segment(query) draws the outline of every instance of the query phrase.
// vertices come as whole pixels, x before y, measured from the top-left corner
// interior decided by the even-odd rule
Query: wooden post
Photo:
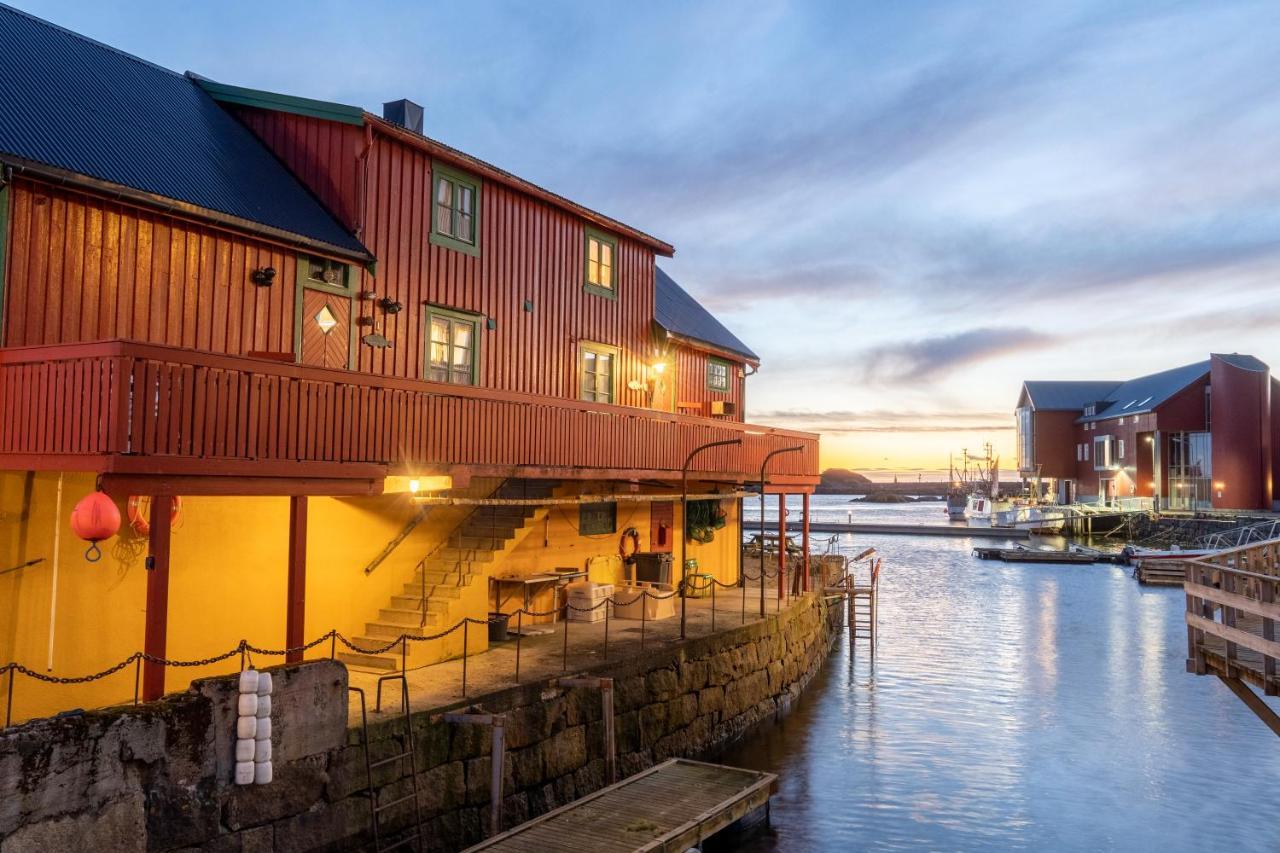
[[[802,573],[802,591],[806,593],[809,591],[810,575],[810,494],[806,491],[802,496],[802,550],[803,554],[802,558],[803,564]]]
[[[786,493],[779,493],[779,522],[778,563],[778,601],[782,601],[785,595],[787,553],[786,544]]]
[[[145,622],[144,649],[148,655],[157,658],[165,658],[167,645],[167,614],[171,529],[171,497],[166,495],[154,495],[150,501],[149,554],[147,560],[146,613]],[[165,688],[165,668],[163,664],[146,660],[143,669],[143,701],[153,701],[163,696]]]
[[[296,649],[305,643],[306,558],[307,548],[307,524],[308,498],[304,496],[294,496],[290,498],[286,629],[285,646],[290,649]],[[301,662],[303,655],[301,651],[291,651],[286,654],[286,662],[291,663]]]

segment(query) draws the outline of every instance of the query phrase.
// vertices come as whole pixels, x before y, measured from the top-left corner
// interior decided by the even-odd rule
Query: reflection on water
[[[893,850],[1280,850],[1275,808],[1280,804],[1280,741],[1215,679],[1191,677],[1184,670],[1183,596],[1179,590],[1140,588],[1123,567],[1022,565],[977,561],[967,539],[845,537],[839,543],[846,551],[876,543],[885,558],[880,604],[880,641],[874,667],[862,645],[853,656],[844,638],[790,716],[720,757],[727,763],[770,770],[781,775],[772,810],[773,834],[753,841],[750,851]],[[871,511],[884,520],[944,523],[938,505],[875,507],[854,505],[857,520]],[[814,509],[826,503],[843,514],[846,499],[817,497]]]

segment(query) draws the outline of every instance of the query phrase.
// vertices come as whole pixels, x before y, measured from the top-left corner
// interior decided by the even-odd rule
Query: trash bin
[[[489,613],[488,632],[488,637],[490,642],[501,642],[508,639],[508,625],[510,617],[509,614],[494,612]]]

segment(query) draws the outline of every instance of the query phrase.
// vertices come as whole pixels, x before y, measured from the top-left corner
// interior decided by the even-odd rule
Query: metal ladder
[[[418,779],[410,713],[407,680],[402,672],[383,676],[378,679],[375,710],[380,712],[383,682],[397,679],[401,686],[403,732],[395,736],[404,751],[375,762],[370,760],[366,697],[363,689],[349,686],[348,690],[359,695],[361,717],[361,747],[364,753],[366,776],[366,789],[359,793],[369,799],[371,824],[375,853],[383,853],[411,845],[419,853],[425,851],[421,834],[421,816],[419,802]],[[373,772],[376,768],[408,760],[411,784],[410,793],[385,803],[379,801],[379,791],[373,786]],[[382,813],[409,800],[413,802],[413,823],[411,829],[398,839],[383,844]]]

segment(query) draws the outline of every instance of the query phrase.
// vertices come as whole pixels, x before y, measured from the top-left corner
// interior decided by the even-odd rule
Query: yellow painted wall
[[[92,474],[65,474],[63,513],[55,517],[57,473],[0,472],[0,571],[34,557],[46,558],[38,565],[0,576],[0,663],[12,661],[46,672],[54,526],[62,526],[53,676],[78,676],[102,670],[143,648],[146,593],[146,541],[124,522],[120,535],[103,544],[104,558],[95,565],[83,560],[86,544],[71,534],[67,520],[75,503],[95,487]],[[167,657],[184,660],[202,659],[234,648],[242,638],[265,649],[284,646],[287,580],[288,497],[186,497],[171,543]],[[349,638],[364,634],[364,627],[412,577],[416,563],[458,524],[466,508],[433,507],[421,524],[371,575],[362,570],[418,510],[404,494],[370,498],[309,498],[306,636],[308,640],[335,628]],[[74,687],[48,685],[20,676],[16,689],[14,719],[40,716],[73,707],[97,707],[133,699],[135,674],[131,667],[104,680]],[[170,691],[183,690],[192,679],[227,672],[239,667],[239,657],[213,664],[169,670],[165,687]],[[483,583],[467,592],[462,610],[484,612]],[[458,494],[489,493],[495,484],[479,481]],[[328,656],[328,643],[313,650],[310,656]],[[484,638],[474,638],[472,651],[484,649]]]
[[[67,521],[76,502],[95,487],[93,474],[64,474],[63,504],[60,516],[55,514],[58,474],[1,471],[0,476],[0,572],[33,558],[44,558],[39,564],[0,576],[0,663],[15,661],[40,672],[55,676],[76,676],[99,671],[123,659],[140,647],[144,624],[145,578],[143,555],[136,539],[122,537],[103,544],[104,558],[96,564],[83,559],[87,544],[72,535]],[[105,680],[74,688],[45,684],[20,675],[15,684],[14,720],[75,707],[94,707],[133,699],[134,672],[132,667]],[[55,523],[60,526],[57,602],[52,670],[48,668]]]
[[[96,565],[84,561],[85,544],[71,533],[67,520],[75,503],[95,487],[92,474],[64,474],[62,512],[55,513],[57,473],[0,472],[0,571],[39,556],[44,562],[0,577],[0,664],[11,660],[45,673],[48,646],[54,528],[62,531],[52,675],[79,676],[107,668],[143,647],[146,593],[146,541],[124,522],[120,535],[103,544],[104,558]],[[242,638],[261,648],[284,646],[287,584],[288,497],[187,497],[172,536],[167,657],[184,660],[202,659],[234,648]],[[371,498],[309,498],[306,639],[313,639],[333,628],[355,639],[412,577],[417,562],[449,534],[470,511],[467,507],[433,507],[412,534],[369,576],[362,571],[418,510],[406,495]],[[522,539],[469,586],[447,616],[450,623],[466,615],[482,620],[490,608],[488,575],[523,575],[566,567],[585,568],[590,557],[617,555],[621,530],[634,526],[640,533],[642,549],[649,549],[650,509],[647,503],[618,503],[617,533],[580,537],[577,506],[554,506],[535,522]],[[69,688],[19,677],[13,718],[22,719],[76,707],[89,708],[133,700],[134,672],[131,667],[102,681]],[[688,555],[723,582],[736,580],[739,531],[735,501],[725,501],[730,521],[711,544],[687,543]],[[169,670],[166,687],[171,691],[185,689],[191,679],[229,672],[240,666],[238,656],[210,665]],[[592,580],[613,583],[623,580],[616,558],[594,573]],[[474,497],[490,494],[497,481],[477,481],[454,495]],[[445,656],[461,651],[461,633],[430,653]],[[484,630],[470,631],[472,653],[488,648]],[[549,589],[533,602],[535,609],[550,609],[555,605]],[[310,653],[313,658],[330,654],[327,642]],[[575,494],[580,485],[568,484],[558,494]],[[682,528],[676,503],[676,530]]]
[[[525,576],[567,567],[586,569],[592,557],[617,557],[622,531],[634,526],[639,533],[641,550],[650,550],[650,506],[647,502],[618,502],[616,533],[584,536],[578,532],[579,511],[577,506],[553,506],[539,529],[534,530],[506,559],[496,564],[492,573],[497,576]],[[725,500],[722,505],[728,514],[726,525],[711,543],[704,544],[691,541],[686,543],[686,559],[697,559],[699,572],[712,574],[724,584],[736,581],[738,573],[738,546],[741,537],[736,500]],[[618,584],[624,580],[621,560],[609,560],[603,565],[597,564],[589,578],[595,582]],[[531,602],[532,609],[542,611],[552,609],[554,603],[551,590],[546,589]],[[678,496],[673,497],[675,531],[683,529]],[[677,539],[672,548],[675,579],[679,579],[680,548]],[[559,497],[580,493],[575,485],[569,485],[556,492]],[[522,604],[513,598],[502,609],[508,613]],[[691,486],[691,492],[711,492],[712,488],[697,484]],[[606,487],[596,486],[582,491],[602,494]]]

